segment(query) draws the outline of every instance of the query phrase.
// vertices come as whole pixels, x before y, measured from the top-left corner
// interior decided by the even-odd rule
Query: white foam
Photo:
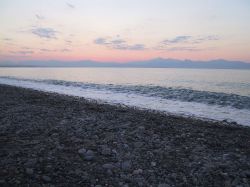
[[[133,106],[141,108],[156,110],[165,112],[173,114],[191,116],[221,121],[224,120],[234,121],[242,125],[250,126],[250,111],[245,109],[238,109],[230,107],[224,107],[216,105],[209,105],[201,103],[193,102],[187,102],[172,100],[164,99],[157,97],[152,97],[139,95],[131,93],[119,93],[113,92],[109,90],[85,89],[78,87],[58,85],[55,85],[42,82],[36,82],[25,80],[12,79],[4,78],[0,78],[0,84],[4,84],[16,86],[49,92],[53,92],[67,95],[83,97],[89,99],[93,99],[98,100],[102,102],[107,102],[111,104],[123,104],[129,106]]]

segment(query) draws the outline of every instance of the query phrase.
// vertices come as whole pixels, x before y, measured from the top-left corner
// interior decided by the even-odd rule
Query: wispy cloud
[[[113,49],[114,47],[114,49],[125,50],[145,50],[146,49],[144,44],[138,44],[130,45],[124,44],[126,45],[114,45]]]
[[[180,35],[182,36],[177,36],[174,38],[163,40],[161,43],[165,45],[169,45],[182,44],[187,44],[185,43],[192,44],[196,44],[205,42],[210,41],[215,41],[220,39],[219,36],[215,35],[201,36],[196,36]]]
[[[70,40],[65,40],[66,45],[70,45],[68,46],[72,45],[73,42]]]
[[[29,47],[22,47],[22,49],[27,50],[33,49]]]
[[[194,37],[192,41],[189,42],[193,42],[195,44],[203,43],[204,42],[215,41],[220,40],[220,37],[216,35],[210,35],[206,36],[200,36],[195,38]]]
[[[121,39],[114,39],[116,40],[112,40],[111,43],[113,44],[117,44],[117,45],[126,43],[127,42]]]
[[[102,45],[108,45],[111,43],[107,42],[107,39],[103,38],[96,38],[94,41],[95,44]]]
[[[42,52],[56,52],[56,50],[46,49],[47,48],[43,48],[39,50]]]
[[[71,50],[67,48],[59,49],[51,49],[41,48],[40,51],[43,52],[70,52]]]
[[[200,51],[205,50],[200,48],[194,47],[171,47],[166,49],[169,51]]]
[[[62,52],[70,52],[72,50],[65,48],[60,50]]]
[[[178,36],[176,37],[171,39],[167,39],[161,42],[164,43],[162,44],[168,45],[180,43],[182,43],[186,42],[192,38],[192,36]]]
[[[1,40],[6,41],[12,41],[12,39],[10,38],[4,38]]]
[[[146,48],[144,44],[128,44],[128,42],[122,39],[118,38],[114,39],[110,38],[96,38],[94,41],[95,44],[100,45],[106,46],[106,47],[119,50],[145,50]]]
[[[52,28],[37,27],[39,28],[34,28],[30,30],[32,34],[33,34],[41,38],[53,39],[57,39],[56,34],[59,32],[57,31]]]
[[[162,40],[157,47],[154,48],[157,50],[178,51],[199,51],[211,49],[212,48],[201,48],[199,45],[199,44],[206,43],[214,41],[220,40],[220,37],[216,35],[198,36],[181,35],[173,38]]]
[[[44,20],[46,18],[44,16],[37,14],[35,15],[38,20]]]
[[[20,55],[27,55],[35,53],[34,52],[30,50],[22,50],[18,51],[9,51],[10,53]]]
[[[67,2],[66,5],[70,8],[74,9],[76,7],[72,4]]]

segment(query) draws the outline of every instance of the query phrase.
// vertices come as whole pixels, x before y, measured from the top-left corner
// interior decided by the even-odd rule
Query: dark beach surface
[[[121,106],[113,106],[79,98],[8,86],[0,85],[0,186],[91,186],[95,187],[106,186],[154,186],[158,187],[181,186],[250,186],[250,128],[233,124],[228,124],[220,122],[208,122],[195,119],[164,115],[160,113]]]

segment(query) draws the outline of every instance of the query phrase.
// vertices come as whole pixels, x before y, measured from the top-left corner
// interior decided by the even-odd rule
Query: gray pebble
[[[102,167],[106,169],[112,169],[116,167],[112,164],[110,163],[109,163],[105,164],[102,166]]]
[[[78,152],[80,155],[84,155],[86,153],[86,149],[82,148],[78,150]]]
[[[42,179],[46,182],[50,182],[51,180],[51,178],[47,176],[43,175],[45,176],[42,176]]]
[[[92,150],[88,150],[85,154],[87,156],[94,155],[94,152]]]
[[[159,187],[170,187],[170,185],[163,183],[162,183],[157,186]]]
[[[156,166],[156,162],[151,162],[151,166],[154,167]]]
[[[113,174],[113,172],[109,169],[108,168],[107,173],[108,175],[112,176]]]
[[[83,157],[85,160],[90,161],[94,159],[94,152],[91,150],[87,150],[84,148],[82,148],[78,150],[79,155]]]
[[[141,169],[136,169],[138,170],[134,170],[133,173],[135,175],[137,175],[142,174],[143,170]]]
[[[111,149],[106,147],[107,148],[103,148],[101,154],[102,152],[102,155],[108,156],[106,155],[111,155]]]
[[[94,152],[92,150],[88,150],[84,155],[84,159],[88,161],[90,161],[94,159]]]
[[[32,167],[36,165],[37,161],[37,159],[35,158],[31,159],[30,159],[23,165],[26,167]]]
[[[122,170],[125,170],[126,171],[131,169],[131,161],[124,161],[121,165]]]
[[[87,161],[92,161],[94,158],[94,156],[86,156],[83,158]]]
[[[25,172],[26,170],[26,174],[31,175],[34,173],[33,169],[31,168],[26,168]]]
[[[142,147],[144,143],[142,142],[135,142],[134,145],[137,149],[138,148]]]

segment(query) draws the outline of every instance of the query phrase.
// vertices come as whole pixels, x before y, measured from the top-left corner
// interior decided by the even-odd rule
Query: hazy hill
[[[232,61],[222,60],[202,61],[182,60],[170,59],[156,58],[158,59],[154,59],[145,61],[131,62],[126,63],[106,62],[99,62],[86,60],[84,61],[57,61],[53,60],[49,61],[32,61],[10,62],[0,62],[0,67],[123,67],[146,68],[198,68],[221,69],[250,69],[250,63],[243,62],[239,61]]]

